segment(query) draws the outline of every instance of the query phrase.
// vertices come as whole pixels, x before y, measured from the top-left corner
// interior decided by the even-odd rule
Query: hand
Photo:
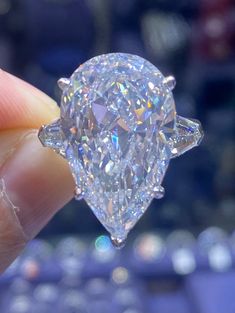
[[[13,261],[22,250],[28,241],[34,237],[61,207],[69,201],[73,197],[74,183],[68,165],[65,160],[49,149],[42,147],[37,137],[37,132],[41,125],[49,123],[59,117],[59,109],[55,102],[36,88],[5,72],[0,69],[0,274]]]

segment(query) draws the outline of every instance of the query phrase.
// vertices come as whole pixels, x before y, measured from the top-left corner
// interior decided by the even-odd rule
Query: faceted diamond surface
[[[44,145],[52,148],[68,160],[77,186],[77,198],[83,196],[90,207],[99,220],[111,234],[114,240],[124,240],[130,230],[143,214],[154,197],[159,198],[164,195],[164,189],[160,186],[171,158],[180,154],[197,145],[202,135],[199,122],[188,120],[176,115],[174,100],[170,89],[166,82],[165,78],[156,67],[147,61],[137,56],[126,54],[116,53],[98,56],[86,62],[76,70],[63,90],[61,106],[61,119],[43,128],[38,135]]]

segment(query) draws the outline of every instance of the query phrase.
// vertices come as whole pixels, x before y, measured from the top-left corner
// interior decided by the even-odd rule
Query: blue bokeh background
[[[37,0],[0,0],[0,67],[22,78],[44,91],[59,102],[60,92],[55,82],[62,76],[69,77],[79,64],[96,55],[111,52],[126,52],[142,56],[157,66],[165,75],[173,74],[178,82],[174,92],[177,110],[180,115],[200,119],[206,136],[199,147],[192,150],[179,158],[172,160],[163,184],[167,193],[162,200],[154,200],[144,216],[134,229],[127,248],[119,254],[113,253],[105,231],[84,202],[70,201],[37,236],[41,240],[33,242],[22,257],[5,276],[0,301],[1,313],[47,312],[56,306],[56,312],[136,312],[235,313],[234,300],[231,292],[235,287],[234,269],[235,241],[233,233],[235,226],[235,36],[235,6],[232,0]],[[19,302],[11,311],[9,304],[19,300],[19,290],[24,290],[30,301],[38,304],[21,311]],[[67,310],[63,295],[70,289],[78,294],[68,299],[80,299],[75,310]],[[133,292],[129,298],[139,305],[127,307],[119,305],[125,294]],[[164,240],[164,245],[158,237],[141,238],[144,232],[158,233]],[[212,256],[200,252],[215,244],[217,249]],[[152,255],[160,255],[165,248],[167,252],[161,260],[151,259]],[[78,237],[82,242],[66,241],[70,235]],[[173,254],[180,247],[187,249],[180,254]],[[53,253],[49,253],[48,242],[53,245]],[[189,250],[194,253],[195,261],[187,254]],[[83,244],[87,245],[84,254],[80,251]],[[107,304],[112,297],[112,310]],[[58,285],[63,277],[69,280]],[[136,259],[136,249],[142,251]],[[108,260],[100,262],[100,255]],[[45,297],[50,294],[47,307]],[[98,277],[103,277],[101,281],[93,281]],[[42,267],[38,273],[38,263]],[[180,258],[180,267],[176,264]],[[144,257],[150,258],[146,263]],[[129,278],[125,280],[127,272]]]

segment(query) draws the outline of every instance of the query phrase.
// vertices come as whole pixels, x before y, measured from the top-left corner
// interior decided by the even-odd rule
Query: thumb
[[[72,198],[74,186],[73,180],[67,164],[64,160],[52,151],[42,147],[37,137],[37,130],[33,128],[45,122],[49,122],[55,118],[57,118],[58,112],[53,101],[48,97],[39,91],[16,78],[5,74],[0,74],[0,86],[9,86],[6,88],[1,88],[0,109],[2,125],[2,131],[0,123],[0,272],[6,268],[22,250],[27,241],[34,237],[58,210],[67,202]],[[7,107],[11,107],[12,115],[7,111]]]

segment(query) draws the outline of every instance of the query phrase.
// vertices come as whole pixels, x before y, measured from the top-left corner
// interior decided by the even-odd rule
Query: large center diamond
[[[53,124],[43,128],[39,136],[44,145],[51,147],[60,152],[69,162],[77,187],[77,193],[84,197],[94,213],[115,240],[124,240],[130,230],[143,214],[154,197],[160,197],[162,192],[161,184],[171,157],[180,154],[198,143],[199,137],[195,138],[195,131],[198,135],[198,123],[181,118],[180,122],[175,110],[173,97],[164,77],[157,68],[147,61],[137,56],[127,54],[118,53],[103,55],[93,58],[79,67],[71,77],[69,83],[63,90],[61,109],[61,119]],[[190,131],[180,124],[184,123],[190,123],[191,129]],[[177,126],[182,132],[179,144]],[[192,139],[189,144],[188,135],[191,135]]]

